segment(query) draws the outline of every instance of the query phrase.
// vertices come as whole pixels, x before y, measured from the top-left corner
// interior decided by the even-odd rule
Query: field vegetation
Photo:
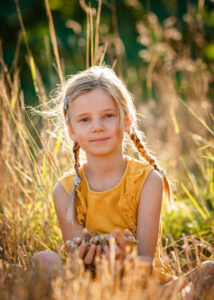
[[[214,259],[214,121],[212,97],[213,93],[213,63],[204,57],[202,51],[206,46],[204,27],[206,12],[203,0],[191,6],[184,17],[190,41],[186,42],[174,16],[168,17],[164,22],[160,22],[155,14],[150,11],[136,22],[137,41],[142,47],[138,54],[143,63],[138,67],[126,66],[123,42],[119,34],[116,11],[116,1],[109,2],[112,18],[113,35],[105,34],[104,25],[102,21],[102,5],[107,5],[105,0],[87,4],[84,0],[79,2],[87,18],[85,44],[85,67],[107,61],[125,81],[135,98],[140,127],[145,133],[145,140],[167,172],[173,186],[175,206],[175,210],[169,210],[164,202],[162,213],[162,228],[163,258],[172,269],[175,275],[179,277],[204,261]],[[136,250],[129,254],[122,264],[112,258],[109,265],[104,256],[97,264],[96,275],[85,269],[75,253],[71,258],[66,255],[52,199],[53,186],[64,172],[72,167],[72,159],[67,141],[61,128],[56,131],[57,119],[43,118],[24,105],[28,102],[23,91],[20,76],[19,50],[21,45],[26,47],[26,60],[28,64],[34,88],[34,92],[38,97],[41,113],[48,110],[49,105],[48,90],[45,85],[31,48],[19,6],[18,0],[15,0],[17,12],[21,28],[12,65],[8,67],[4,60],[2,45],[0,47],[0,173],[0,299],[55,299],[178,299],[179,284],[166,292],[154,276],[145,282],[145,265],[137,259]],[[34,253],[45,250],[51,250],[59,253],[65,263],[63,276],[57,276],[57,271],[51,274],[43,274],[33,269],[31,259]],[[53,54],[50,58],[48,47],[46,55],[54,63],[52,85],[65,81],[65,61],[60,56],[49,1],[44,1],[50,33],[50,46]],[[131,1],[130,9],[140,9],[140,1]],[[78,30],[77,21],[69,24]],[[145,101],[141,101],[145,93]]]

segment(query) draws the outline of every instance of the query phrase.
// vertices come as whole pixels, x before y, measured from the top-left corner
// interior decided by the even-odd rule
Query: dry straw
[[[211,283],[214,276],[212,268],[206,267],[201,263],[207,259],[214,260],[213,239],[213,211],[212,204],[209,200],[213,194],[213,142],[209,135],[214,132],[205,113],[203,116],[203,106],[200,106],[200,115],[197,114],[198,110],[197,103],[188,98],[188,86],[191,86],[197,99],[203,99],[203,105],[207,104],[209,113],[209,104],[206,98],[209,77],[202,67],[200,62],[191,62],[189,69],[193,67],[200,69],[200,74],[189,72],[186,65],[191,61],[186,57],[176,57],[177,63],[174,67],[184,71],[185,80],[183,88],[187,98],[186,102],[191,109],[187,119],[180,118],[173,76],[169,76],[165,65],[159,65],[159,59],[151,63],[148,85],[156,83],[160,92],[161,107],[167,112],[163,118],[164,122],[158,124],[155,134],[165,134],[167,151],[170,151],[172,136],[176,146],[176,157],[182,156],[182,145],[177,143],[181,136],[175,135],[174,127],[166,128],[163,123],[170,123],[169,108],[166,101],[166,97],[170,98],[178,125],[180,135],[190,125],[189,117],[196,114],[199,127],[196,122],[191,123],[190,134],[186,142],[186,136],[182,136],[188,146],[187,160],[193,164],[199,173],[199,177],[194,176],[189,165],[185,165],[185,171],[181,168],[182,163],[173,167],[177,176],[185,178],[185,187],[181,187],[176,193],[181,202],[188,204],[187,208],[191,215],[196,211],[197,219],[190,220],[195,226],[202,221],[203,227],[208,222],[211,228],[200,232],[200,238],[183,236],[175,242],[171,235],[167,235],[170,241],[164,251],[167,252],[168,263],[177,275],[178,279],[164,286],[157,277],[145,277],[146,264],[137,258],[135,250],[122,262],[115,260],[112,253],[110,265],[105,257],[96,260],[96,275],[85,269],[82,261],[78,258],[76,253],[66,258],[60,237],[61,233],[58,225],[51,198],[52,190],[60,169],[65,167],[64,156],[59,149],[60,138],[55,146],[57,161],[47,150],[47,136],[44,129],[38,129],[37,122],[28,115],[24,107],[24,94],[21,89],[18,66],[19,48],[20,44],[18,41],[12,70],[8,70],[3,58],[2,48],[0,48],[0,159],[1,163],[0,176],[0,299],[36,300],[81,299],[132,299],[163,300],[182,299],[181,288],[186,286],[196,272],[191,272],[197,264],[205,272],[206,284],[202,277],[199,282],[207,288],[198,298],[213,300],[214,291],[211,287]],[[57,273],[38,272],[30,267],[32,254],[44,249],[48,250],[53,249],[57,251],[65,261],[63,269],[64,275]],[[26,33],[17,0],[16,0],[17,10],[21,27],[28,53],[28,59],[35,88],[42,95],[46,95],[42,92],[43,84],[38,79],[38,71],[30,52]],[[52,36],[52,40],[60,81],[64,80],[56,43],[56,38]],[[100,62],[95,56],[99,53],[99,40],[95,37],[98,31],[97,26],[95,35],[94,62]],[[46,0],[51,36],[55,34],[48,2]],[[147,134],[157,119],[155,114],[155,119],[148,120]],[[155,26],[154,30],[160,30],[154,18],[150,18],[150,26]],[[143,108],[148,110],[148,114],[153,111],[151,102]],[[89,66],[89,32],[87,36],[88,46],[88,52],[87,66]],[[101,62],[107,50],[107,42],[101,55]],[[172,226],[180,218],[179,214],[176,220],[170,217]],[[199,148],[189,142],[190,137]],[[110,250],[114,253],[114,241]],[[199,1],[201,11],[203,1]],[[91,22],[88,12],[88,24]],[[182,117],[187,113],[183,109]],[[150,51],[156,50],[151,45]],[[194,153],[197,164],[193,159]],[[88,33],[92,26],[88,26]],[[156,135],[155,141],[159,142]],[[99,24],[98,18],[95,24]]]

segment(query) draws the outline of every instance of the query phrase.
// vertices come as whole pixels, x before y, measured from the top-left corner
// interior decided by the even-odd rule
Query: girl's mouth
[[[99,139],[94,139],[90,141],[92,142],[104,142],[108,140],[110,138],[97,138]]]

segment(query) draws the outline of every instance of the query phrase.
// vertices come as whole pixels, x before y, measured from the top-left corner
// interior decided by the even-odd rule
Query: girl
[[[140,134],[137,128],[135,111],[131,97],[124,85],[110,68],[102,67],[94,67],[70,78],[66,83],[62,91],[64,102],[63,113],[70,137],[74,144],[73,150],[74,162],[74,172],[66,175],[58,182],[54,189],[54,203],[61,227],[64,241],[78,237],[82,237],[82,231],[85,226],[89,230],[105,233],[114,232],[117,228],[123,231],[127,228],[124,234],[130,234],[129,231],[138,239],[138,255],[147,257],[152,262],[154,257],[158,236],[163,187],[168,200],[170,197],[170,191],[164,170],[160,169],[154,159],[146,149],[140,138]],[[125,134],[129,136],[132,142],[145,161],[138,161],[125,156],[123,152]],[[101,247],[92,245],[84,260],[86,264],[91,264],[95,255],[100,255]],[[116,256],[124,256],[124,246],[121,231],[116,231],[120,247]],[[80,165],[79,158],[80,149],[84,149],[88,161],[84,165]],[[82,243],[80,247],[80,256],[84,257],[87,244]]]
[[[135,236],[138,241],[137,247],[138,255],[149,262],[152,267],[158,268],[164,279],[168,280],[174,278],[171,269],[166,267],[159,258],[157,243],[160,229],[160,216],[163,191],[167,200],[171,203],[171,193],[165,171],[160,168],[143,143],[142,136],[137,127],[136,114],[131,96],[123,83],[112,70],[106,67],[92,67],[69,78],[62,87],[58,95],[68,133],[73,143],[74,168],[72,172],[64,175],[55,186],[53,196],[55,208],[60,224],[64,241],[73,240],[80,245],[79,254],[86,265],[93,264],[95,257],[101,255],[101,246],[92,245],[86,252],[87,244],[82,241],[84,226],[89,230],[104,233],[110,233],[115,232],[119,246],[116,251],[116,257],[122,259],[126,256],[125,249],[126,244],[122,233]],[[124,154],[125,141],[130,140],[140,155],[141,159],[137,160]],[[34,262],[42,261],[51,263],[56,259],[55,255],[41,254],[34,256]],[[80,161],[80,148],[84,151],[87,159],[83,165]],[[106,246],[104,250],[108,256],[109,248]]]

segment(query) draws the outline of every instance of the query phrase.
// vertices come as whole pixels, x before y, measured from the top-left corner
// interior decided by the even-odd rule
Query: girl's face
[[[77,141],[82,149],[88,154],[93,155],[106,155],[122,149],[122,143],[124,132],[124,130],[129,130],[130,123],[127,118],[124,122],[124,128],[120,128],[119,111],[112,97],[101,88],[96,88],[86,93],[84,93],[75,98],[71,103],[71,107],[70,111],[71,115],[71,126],[69,130],[70,136],[73,141]]]

